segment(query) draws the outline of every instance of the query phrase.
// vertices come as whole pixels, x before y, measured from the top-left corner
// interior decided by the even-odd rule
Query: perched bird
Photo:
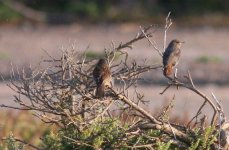
[[[104,97],[105,93],[105,89],[112,86],[112,78],[109,66],[106,60],[104,59],[100,59],[96,65],[93,71],[93,77],[95,82],[97,86],[96,91],[96,96],[99,98]]]
[[[184,43],[179,41],[175,39],[171,41],[165,51],[163,55],[163,63],[164,67],[163,74],[166,76],[168,76],[172,74],[173,70],[174,67],[178,64],[181,52],[181,44]]]

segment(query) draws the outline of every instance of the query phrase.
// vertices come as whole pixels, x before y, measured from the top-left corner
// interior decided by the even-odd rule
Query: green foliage
[[[147,134],[152,137],[157,137],[161,135],[161,131],[159,130],[149,130]]]
[[[203,0],[192,0],[194,1],[186,0],[156,0],[152,1],[148,0],[139,1],[123,0],[118,0],[114,1],[110,0],[70,0],[66,1],[62,0],[49,1],[45,0],[17,0],[30,8],[49,13],[69,13],[81,20],[94,21],[105,21],[103,20],[111,21],[127,21],[152,20],[152,15],[154,20],[160,20],[157,16],[165,15],[170,11],[178,17],[189,16],[199,17],[200,15],[205,13],[214,14],[222,14],[222,16],[229,13],[228,5],[228,1],[210,0],[209,1]],[[21,19],[20,15],[0,3],[0,20],[5,21],[13,21]]]
[[[19,138],[28,143],[32,144],[36,146],[40,144],[40,139],[42,135],[45,135],[45,133],[49,133],[50,129],[50,127],[34,118],[33,114],[32,113],[27,111],[22,111],[17,113],[11,112],[13,111],[9,111],[7,112],[2,112],[0,115],[0,121],[1,119],[0,126],[0,137],[8,137],[10,132],[12,132],[15,137]],[[6,143],[5,139],[3,142],[5,143],[4,145],[4,147]]]
[[[100,14],[99,11],[100,11],[99,8],[99,4],[95,3],[97,2],[91,1],[87,2],[83,1],[82,2],[78,2],[78,3],[73,2],[68,4],[69,8],[68,6],[68,11],[81,14],[83,16],[88,16],[90,18],[94,18],[92,19],[98,18]]]
[[[3,144],[0,145],[0,150],[24,150],[24,145],[23,144],[16,141],[12,133],[10,133],[10,135],[4,140]]]
[[[21,16],[16,12],[4,5],[3,6],[0,2],[0,22],[16,22],[20,20],[21,18]]]
[[[9,55],[7,53],[1,52],[0,53],[0,60],[4,60],[9,59]]]
[[[119,126],[118,127],[119,123],[117,120],[108,119],[104,119],[106,120],[96,122],[81,131],[77,130],[74,125],[70,125],[63,129],[61,129],[56,133],[51,132],[44,136],[42,147],[43,149],[52,150],[58,149],[59,150],[80,149],[98,149],[100,148],[105,149],[110,148],[117,142],[118,136],[122,135],[123,131]]]
[[[215,132],[215,128],[210,126],[208,127],[203,131],[199,129],[197,130],[196,131],[195,139],[194,137],[193,141],[189,149],[190,150],[197,150],[201,149],[210,150],[212,145],[217,139],[217,134],[213,133]]]
[[[131,8],[131,10],[141,9],[142,11],[147,10],[147,12],[155,11],[156,10],[161,11],[166,11],[166,14],[168,11],[172,11],[178,15],[183,15],[182,12],[185,13],[198,13],[202,12],[215,11],[228,12],[227,8],[228,4],[226,1],[212,0],[208,0],[206,3],[206,0],[192,0],[194,1],[186,0],[156,0],[152,1],[146,0],[141,1],[123,0],[115,0],[117,1],[109,0],[70,0],[66,1],[60,0],[51,1],[43,0],[19,0],[22,2],[32,7],[39,9],[44,8],[42,9],[48,10],[48,8],[56,10],[56,11],[61,10],[75,12],[81,12],[90,14],[91,13],[96,13],[98,14],[105,13],[108,8],[115,8],[120,10],[120,5],[124,6],[121,9],[125,11],[125,8]]]
[[[197,62],[204,63],[219,63],[223,62],[223,59],[219,57],[215,56],[209,56],[203,55],[205,56],[201,56],[196,59]]]
[[[75,125],[69,125],[67,128],[59,130],[57,133],[51,132],[44,136],[42,146],[41,144],[42,149],[47,150],[53,150],[57,149],[59,150],[80,149],[84,150],[103,149],[113,149],[117,148],[116,146],[118,145],[118,149],[126,150],[127,149],[126,145],[135,145],[133,144],[137,143],[140,145],[148,144],[152,144],[152,140],[141,135],[135,136],[125,141],[119,141],[119,139],[125,135],[125,128],[120,128],[120,123],[118,120],[106,119],[102,121],[101,120],[82,130],[83,131],[79,131],[73,126]],[[155,148],[159,150],[163,150],[176,149],[172,147],[172,141],[166,142],[157,141],[155,144]],[[145,132],[145,134],[152,138],[154,137],[158,139],[162,134],[163,133],[158,130],[149,130]]]
[[[87,51],[85,55],[87,59],[95,59],[98,58],[96,59],[104,57],[104,54],[103,53],[99,53],[94,51],[88,51],[88,53]]]
[[[59,139],[58,134],[53,134],[55,133],[51,132],[47,134],[46,134],[43,139],[44,146],[42,143],[42,145],[43,149],[56,150],[61,150],[63,149],[62,146],[60,138]]]
[[[105,56],[104,53],[100,53],[93,51],[87,51],[85,54],[86,58],[89,59],[96,59],[103,58]],[[120,54],[118,53],[116,53],[114,60],[118,60],[120,58]]]
[[[105,149],[115,149],[118,144],[118,149],[126,150],[130,149],[126,145],[130,146],[135,144],[142,145],[152,144],[152,139],[155,139],[155,144],[154,148],[160,150],[174,150],[180,148],[173,144],[172,145],[172,141],[166,142],[162,139],[169,139],[169,136],[165,134],[160,130],[156,130],[152,129],[144,131],[143,134],[136,135],[132,137],[125,140],[118,140],[125,135],[125,131],[128,127],[128,125],[124,125],[117,119],[103,118],[103,120],[98,120],[92,124],[82,129],[78,129],[75,125],[71,124],[63,128],[61,128],[57,131],[50,131],[45,134],[41,137],[42,141],[39,147],[45,150],[63,150],[80,149],[84,150]],[[212,144],[216,141],[217,134],[215,134],[215,127],[208,127],[203,131],[197,128],[194,135],[189,135],[192,142],[188,150],[211,149]],[[25,149],[21,143],[17,142],[12,134],[0,145],[0,150],[21,150]]]
[[[164,143],[166,142],[159,142],[161,141],[157,142],[157,147],[158,145],[157,150],[169,150],[172,142],[171,141]]]

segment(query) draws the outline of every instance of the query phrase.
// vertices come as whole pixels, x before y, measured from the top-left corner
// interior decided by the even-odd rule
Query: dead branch
[[[166,46],[167,32],[170,27],[172,24],[172,19],[171,21],[170,16],[171,12],[169,12],[166,18],[165,23],[164,36],[164,52],[166,48]]]
[[[163,54],[159,49],[157,46],[155,41],[151,41],[149,37],[148,38],[148,34],[147,36],[144,30],[145,29],[142,29],[141,25],[140,28],[145,37],[153,47],[158,53],[162,58]]]
[[[188,80],[190,83],[191,84],[186,84],[177,80],[170,79],[170,82],[169,82],[167,87],[165,89],[161,94],[163,94],[169,87],[173,86],[177,86],[186,88],[192,91],[197,94],[210,104],[210,105],[212,108],[214,112],[211,123],[213,126],[215,123],[215,122],[217,115],[217,109],[215,105],[209,97],[208,97],[196,88],[192,81],[192,78],[189,72],[188,76],[185,76],[186,80],[187,78]]]
[[[153,123],[147,123],[143,125],[139,126],[136,127],[138,128],[142,128],[147,129],[145,128],[152,129],[152,128],[155,129],[161,130],[171,135],[173,135],[173,134],[179,138],[179,139],[184,141],[186,142],[190,142],[187,135],[184,133],[173,127],[168,123],[163,122],[159,121],[143,109],[130,100],[126,97],[122,95],[115,91],[116,90],[111,89],[113,93],[117,98],[130,106],[140,113],[152,122]]]
[[[201,110],[203,109],[207,102],[207,101],[206,99],[202,105],[201,105],[196,114],[188,123],[187,125],[189,128],[191,124],[194,119],[196,119],[196,121],[194,125],[198,124],[197,123],[198,116],[201,114]]]
[[[161,122],[160,122],[147,112],[136,104],[134,103],[126,97],[122,95],[115,91],[116,90],[111,89],[113,93],[117,98],[121,100],[127,104],[131,107],[133,107],[133,108],[141,113],[148,118],[148,119],[154,123],[159,124],[161,124]]]
[[[118,51],[125,48],[131,48],[132,50],[132,44],[140,40],[145,38],[147,36],[148,37],[150,37],[152,33],[151,32],[147,32],[154,26],[151,25],[147,27],[143,28],[145,29],[140,29],[144,32],[138,33],[137,34],[133,39],[129,41],[124,44],[120,43],[118,47],[115,48],[116,51]],[[145,35],[146,33],[146,36]]]
[[[138,126],[141,129],[155,129],[162,130],[164,132],[170,134],[168,135],[173,135],[173,133],[175,134],[178,139],[186,143],[190,143],[190,139],[189,139],[188,135],[179,130],[175,128],[170,126],[169,124],[165,124],[165,123],[161,125],[159,124],[148,123],[144,123]]]

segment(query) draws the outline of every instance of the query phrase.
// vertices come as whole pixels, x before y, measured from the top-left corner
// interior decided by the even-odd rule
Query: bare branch
[[[141,25],[140,28],[145,37],[153,47],[158,53],[160,56],[163,56],[162,52],[159,50],[157,46],[155,41],[151,41],[147,35],[146,34],[144,30],[145,29],[142,29]]]
[[[172,24],[172,19],[171,21],[170,16],[171,12],[169,12],[166,18],[165,26],[164,35],[164,52],[166,48],[166,46],[167,32],[170,27]]]

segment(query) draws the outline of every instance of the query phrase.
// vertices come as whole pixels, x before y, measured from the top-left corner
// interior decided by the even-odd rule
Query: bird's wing
[[[168,63],[173,65],[174,66],[178,63],[180,56],[180,50],[176,50],[178,51],[173,51],[168,58],[168,62],[167,60]]]
[[[100,66],[96,66],[94,70],[93,71],[93,77],[97,85],[101,84],[102,82],[102,77],[103,73],[102,72],[102,68]]]
[[[163,56],[163,65],[166,66],[167,66],[169,58],[171,54],[171,50],[168,48],[167,48],[164,53]]]

